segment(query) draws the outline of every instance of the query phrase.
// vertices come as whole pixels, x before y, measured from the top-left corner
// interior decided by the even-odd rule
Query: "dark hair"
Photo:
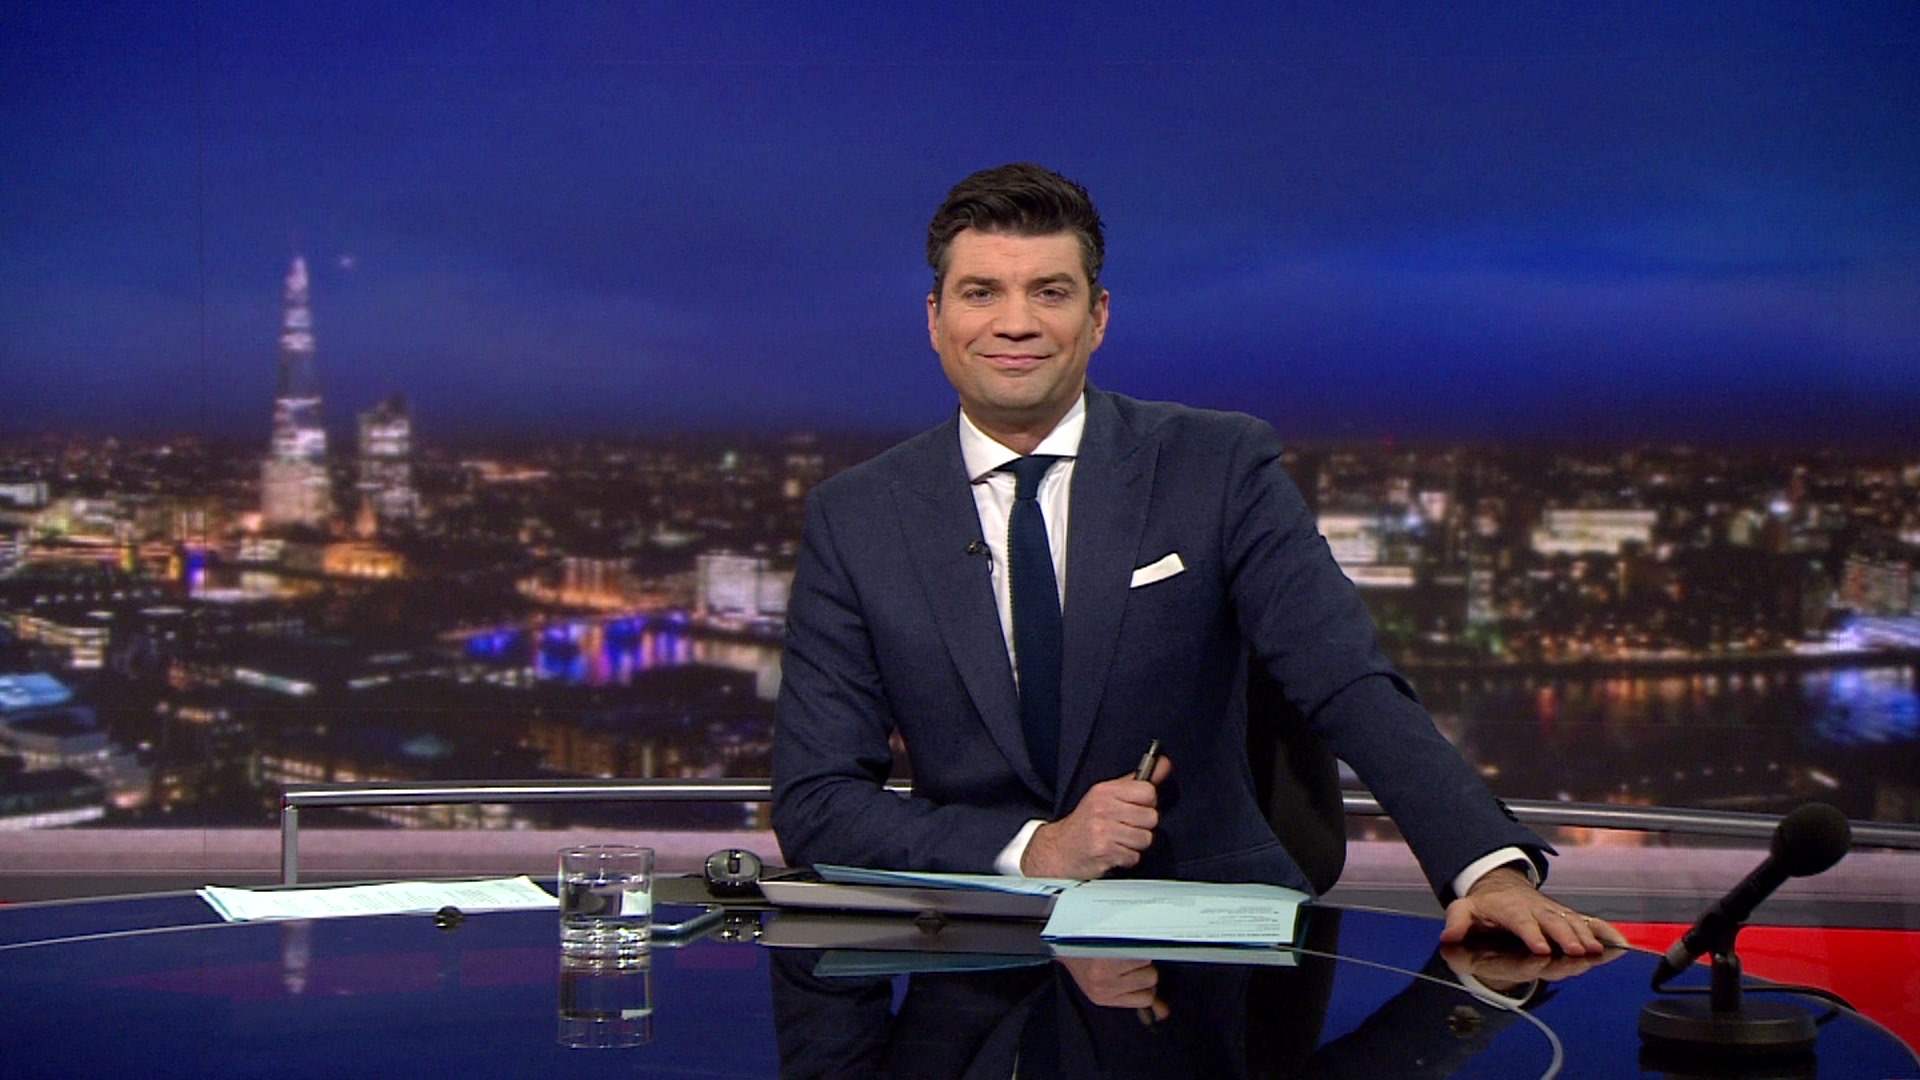
[[[1104,260],[1104,234],[1099,215],[1083,186],[1050,170],[1031,163],[1016,163],[983,170],[968,176],[953,187],[928,226],[927,261],[934,274],[933,291],[937,297],[943,283],[948,252],[954,236],[969,228],[984,232],[1036,237],[1071,231],[1080,242],[1084,268],[1093,291],[1090,302],[1099,295],[1098,283]]]

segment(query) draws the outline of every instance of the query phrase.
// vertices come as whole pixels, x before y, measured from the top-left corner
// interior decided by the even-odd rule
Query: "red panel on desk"
[[[1741,931],[1736,948],[1745,973],[1775,982],[1809,984],[1839,993],[1863,1013],[1888,1027],[1911,1047],[1920,1047],[1920,931],[1806,927],[1750,926]],[[1634,945],[1660,952],[1667,950],[1689,927],[1680,923],[1615,923]]]

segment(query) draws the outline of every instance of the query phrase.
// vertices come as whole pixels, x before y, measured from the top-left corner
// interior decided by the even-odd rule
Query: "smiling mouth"
[[[999,368],[1022,369],[1036,366],[1048,359],[1046,356],[1034,354],[1003,354],[983,354],[983,358],[989,363]]]

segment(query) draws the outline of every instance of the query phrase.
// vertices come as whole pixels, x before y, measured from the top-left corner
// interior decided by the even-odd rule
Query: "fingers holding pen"
[[[1150,845],[1159,822],[1157,785],[1171,775],[1171,761],[1161,756],[1154,761],[1150,780],[1141,780],[1134,772],[1093,785],[1065,818],[1041,826],[1033,836],[1022,859],[1023,872],[1035,876],[1095,879],[1114,869],[1135,866]]]

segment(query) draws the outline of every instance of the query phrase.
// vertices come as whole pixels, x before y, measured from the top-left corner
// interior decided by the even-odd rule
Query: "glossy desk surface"
[[[1291,967],[1160,959],[1154,968],[1168,1016],[1147,1024],[1135,1009],[1096,1006],[1099,976],[1129,971],[1139,962],[1114,958],[1075,968],[1040,957],[1036,929],[1020,924],[955,925],[930,938],[905,918],[862,923],[831,916],[765,916],[765,933],[652,950],[643,988],[652,1011],[640,1046],[580,1048],[562,1045],[563,979],[552,912],[476,913],[447,930],[426,914],[241,925],[221,923],[197,896],[171,895],[0,908],[0,1074],[11,1077],[174,1076],[210,1077],[557,1076],[564,1070],[697,1077],[892,1075],[1009,1075],[1016,1055],[1025,1055],[1021,1074],[1212,1077],[1274,1068],[1280,1075],[1563,1077],[1663,1075],[1642,1064],[1636,1023],[1655,958],[1630,951],[1552,981],[1535,981],[1524,1009],[1505,1009],[1462,990],[1454,969],[1473,967],[1490,979],[1531,972],[1519,958],[1488,953],[1439,956],[1435,920],[1360,910],[1315,910]],[[1920,1077],[1912,1051],[1868,1021],[1809,1002],[1821,1022],[1816,1069],[1758,1075]],[[946,951],[900,950],[918,940],[936,940]],[[774,947],[781,940],[836,948]]]

